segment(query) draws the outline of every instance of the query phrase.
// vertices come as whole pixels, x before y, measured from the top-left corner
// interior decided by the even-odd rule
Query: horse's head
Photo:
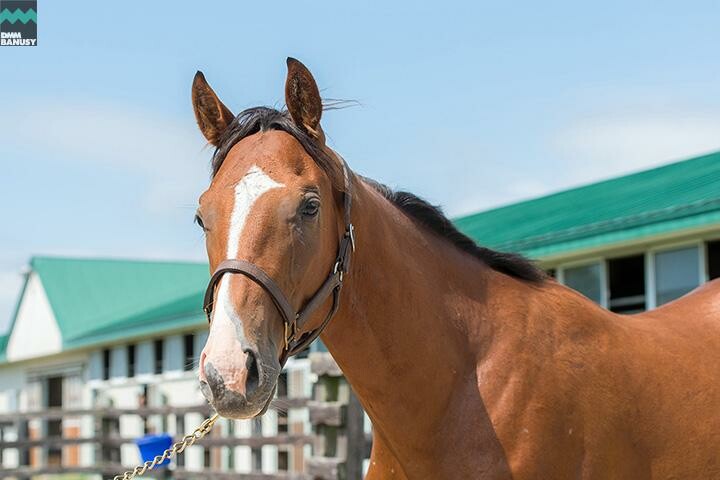
[[[324,143],[324,135],[319,124],[322,106],[317,86],[310,72],[297,60],[289,59],[285,94],[288,112],[259,108],[246,110],[236,118],[219,99],[199,71],[193,82],[192,97],[197,122],[205,138],[216,147],[211,185],[200,197],[197,222],[205,232],[210,267],[213,272],[225,259],[239,259],[258,267],[275,283],[293,311],[297,313],[327,279],[338,251],[338,240],[343,234],[343,164]],[[274,392],[288,333],[282,312],[262,281],[227,271],[208,293],[212,306],[208,339],[200,358],[200,379],[202,392],[221,415],[234,418],[247,418],[263,412]],[[318,327],[329,307],[328,299],[300,329],[307,332]]]

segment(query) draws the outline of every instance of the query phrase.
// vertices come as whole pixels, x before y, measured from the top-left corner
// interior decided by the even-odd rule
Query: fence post
[[[310,421],[316,436],[312,457],[307,462],[307,472],[312,480],[360,480],[362,473],[362,463],[365,451],[364,414],[359,402],[332,356],[326,352],[314,352],[309,355],[312,372],[318,376],[318,380],[314,387],[313,400],[308,403]]]
[[[347,443],[347,447],[346,462],[345,466],[347,479],[362,479],[363,461],[366,456],[366,441],[364,429],[364,422],[365,416],[364,411],[357,397],[348,383],[349,396],[346,413],[345,423]]]
[[[18,421],[17,426],[17,437],[18,441],[25,441],[29,439],[29,421],[24,419]],[[26,466],[31,467],[30,456],[30,448],[26,447],[18,448],[19,462],[19,466]],[[26,477],[21,475],[19,476],[20,480],[29,480],[29,476]]]

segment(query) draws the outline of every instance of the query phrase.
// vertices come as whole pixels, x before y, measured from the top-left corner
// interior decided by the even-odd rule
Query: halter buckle
[[[290,342],[295,340],[295,336],[297,333],[297,322],[301,314],[297,313],[294,318],[293,322],[284,322],[284,346],[286,351],[289,351],[290,346]]]
[[[352,251],[355,252],[355,243],[354,224],[350,223],[347,228],[347,233],[350,240]]]
[[[334,265],[332,274],[335,275],[339,275],[339,279],[341,283],[343,280],[344,274],[344,270],[342,267],[342,263],[340,259],[338,259],[335,263]]]

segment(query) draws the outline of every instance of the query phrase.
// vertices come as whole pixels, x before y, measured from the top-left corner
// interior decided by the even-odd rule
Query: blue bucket
[[[156,435],[154,434],[149,434],[139,438],[135,441],[140,451],[143,462],[152,461],[157,456],[161,454],[172,445],[172,437],[167,434]],[[169,465],[171,459],[167,459],[155,467],[163,467]]]

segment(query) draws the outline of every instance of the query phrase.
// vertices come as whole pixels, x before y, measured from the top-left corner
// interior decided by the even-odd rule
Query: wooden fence
[[[304,459],[301,471],[279,471],[275,473],[238,473],[234,471],[209,468],[198,471],[184,469],[180,461],[154,478],[194,479],[297,480],[353,480],[362,478],[363,460],[369,457],[370,436],[365,434],[363,409],[329,353],[310,353],[312,372],[318,376],[318,381],[313,386],[313,398],[275,398],[271,405],[271,409],[307,409],[313,433],[284,433],[271,436],[251,436],[243,437],[212,434],[195,443],[208,449],[210,458],[223,447],[247,446],[256,449],[268,445],[287,446],[301,452],[304,446],[310,445],[312,454]],[[195,413],[206,416],[212,413],[207,404],[185,407],[148,407],[132,409],[102,408],[74,410],[52,409],[41,411],[0,415],[0,466],[3,452],[13,449],[17,451],[23,467],[0,470],[0,477],[24,480],[40,475],[68,473],[83,474],[99,474],[104,478],[110,478],[132,467],[103,459],[108,449],[117,449],[124,444],[134,444],[136,439],[103,433],[102,422],[110,419],[118,421],[122,416],[134,416],[146,419],[152,416],[164,416],[168,422],[174,419],[179,433],[192,430],[195,426],[184,423],[185,415]],[[95,427],[95,435],[85,438],[72,438],[60,436],[48,436],[44,438],[29,438],[27,424],[32,420],[51,421],[92,417]],[[96,465],[90,466],[36,464],[29,461],[32,451],[54,449],[92,443],[95,448]],[[10,426],[17,434],[17,439],[9,441],[2,434]]]

